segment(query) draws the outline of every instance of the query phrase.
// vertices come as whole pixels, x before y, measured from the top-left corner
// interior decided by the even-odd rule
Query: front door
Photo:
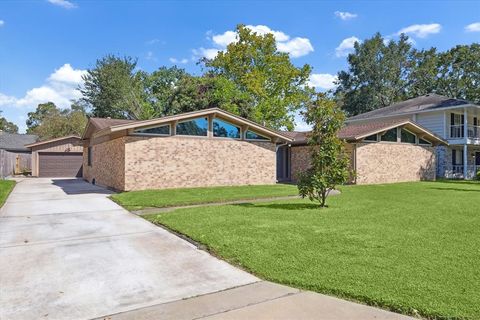
[[[475,164],[476,166],[480,166],[480,152],[476,151],[478,152],[475,152]]]

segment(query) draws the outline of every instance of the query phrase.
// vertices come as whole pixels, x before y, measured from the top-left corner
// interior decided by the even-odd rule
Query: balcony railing
[[[445,168],[445,178],[452,179],[474,179],[479,171],[480,171],[480,165],[467,165],[467,174],[468,175],[464,176],[464,165],[453,165]]]
[[[460,139],[464,138],[464,125],[451,125],[450,128],[450,138],[453,139]],[[471,125],[467,125],[467,137],[470,139],[476,139],[480,140],[480,126]]]

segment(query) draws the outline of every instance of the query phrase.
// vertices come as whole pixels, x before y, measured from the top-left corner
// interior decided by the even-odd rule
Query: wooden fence
[[[4,178],[11,175],[16,174],[21,174],[26,171],[31,172],[31,153],[19,153],[11,152],[4,150],[0,150],[0,178]]]

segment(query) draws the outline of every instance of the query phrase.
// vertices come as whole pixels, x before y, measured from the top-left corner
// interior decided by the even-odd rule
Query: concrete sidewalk
[[[134,319],[138,320],[171,319],[181,320],[198,319],[214,320],[219,319],[248,319],[252,320],[283,319],[305,320],[309,319],[342,320],[346,319],[353,320],[378,319],[391,320],[407,320],[412,318],[371,307],[311,292],[296,289],[264,281],[188,299],[159,305],[104,317],[95,320],[127,320]]]

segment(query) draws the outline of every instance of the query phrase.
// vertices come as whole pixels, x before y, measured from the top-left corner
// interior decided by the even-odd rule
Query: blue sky
[[[480,1],[307,1],[252,2],[246,1],[187,1],[171,2],[141,1],[114,1],[40,0],[36,1],[1,1],[0,6],[0,108],[7,119],[16,123],[23,132],[27,113],[35,109],[38,103],[51,100],[61,107],[68,107],[70,99],[80,96],[75,89],[80,83],[84,70],[93,66],[96,59],[110,53],[138,57],[138,67],[149,72],[163,65],[170,66],[176,64],[193,73],[201,73],[196,61],[203,55],[212,55],[235,37],[232,31],[238,23],[249,25],[258,32],[274,32],[280,49],[289,53],[297,66],[308,62],[313,68],[312,82],[320,91],[330,88],[335,74],[346,66],[346,56],[355,40],[361,41],[372,36],[376,31],[395,39],[401,30],[411,36],[417,48],[437,47],[441,51],[458,44],[480,43]],[[302,129],[303,125],[299,122],[297,128]]]

